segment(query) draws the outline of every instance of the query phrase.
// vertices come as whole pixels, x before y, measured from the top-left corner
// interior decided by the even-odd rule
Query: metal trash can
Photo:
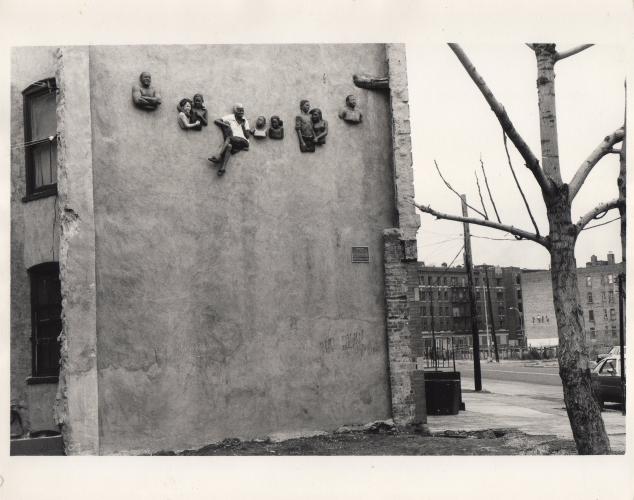
[[[458,414],[462,406],[461,397],[461,385],[460,372],[438,371],[425,371],[425,386],[426,408],[428,415],[454,415]]]

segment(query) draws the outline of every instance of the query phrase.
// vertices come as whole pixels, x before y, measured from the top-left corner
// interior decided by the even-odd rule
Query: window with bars
[[[57,130],[56,107],[56,86],[54,77],[33,83],[22,92],[24,101],[24,140],[26,184],[26,194],[25,201],[57,194]]]
[[[59,266],[57,262],[51,262],[34,266],[28,270],[31,288],[32,358],[32,377],[39,378],[57,377],[59,373],[60,346],[57,339],[62,329],[61,313],[62,311],[61,292],[59,276]]]

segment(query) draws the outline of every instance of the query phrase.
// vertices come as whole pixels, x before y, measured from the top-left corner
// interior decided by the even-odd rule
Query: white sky
[[[460,200],[444,186],[434,167],[433,160],[437,161],[445,177],[456,190],[466,194],[470,204],[481,210],[474,173],[477,169],[490,218],[494,218],[481,174],[479,159],[482,154],[490,185],[502,222],[533,231],[532,225],[508,167],[499,123],[482,96],[448,45],[408,44],[407,48],[415,176],[416,201],[443,212],[460,214]],[[562,175],[568,182],[580,164],[607,134],[611,133],[623,123],[624,107],[625,51],[618,45],[597,45],[556,64],[557,114]],[[535,55],[526,45],[516,43],[500,45],[462,45],[465,51],[498,99],[505,107],[516,127],[536,155],[540,159]],[[472,234],[513,240],[509,242],[472,238],[474,262],[534,268],[549,268],[549,256],[544,247],[529,241],[516,241],[509,235],[495,230],[471,225]],[[422,213],[419,237],[419,259],[431,265],[451,261],[462,245],[462,223],[441,221]],[[609,155],[599,162],[573,203],[573,221],[597,204],[617,197],[618,155]],[[578,265],[583,266],[593,252],[602,260],[611,249],[617,260],[621,259],[619,221],[583,232],[578,241],[576,251]],[[546,214],[538,185],[509,140],[512,163],[543,235],[548,233]],[[619,216],[615,209],[599,222],[604,222]],[[561,51],[575,45],[558,45]],[[455,263],[463,263],[460,256]]]

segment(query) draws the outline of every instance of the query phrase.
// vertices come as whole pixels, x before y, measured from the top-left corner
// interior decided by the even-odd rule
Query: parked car
[[[597,355],[597,363],[601,361],[603,359],[609,356],[620,356],[620,346],[613,346],[610,351],[606,353],[602,353]]]
[[[621,385],[621,362],[620,355],[609,355],[596,365],[591,374],[593,389],[596,396],[603,409],[604,402],[614,402],[623,404],[623,397]]]

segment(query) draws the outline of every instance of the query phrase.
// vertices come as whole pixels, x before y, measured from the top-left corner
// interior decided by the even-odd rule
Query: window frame
[[[35,165],[33,155],[33,148],[47,141],[55,143],[54,147],[57,148],[57,143],[58,135],[57,130],[52,141],[46,138],[37,141],[32,144],[28,144],[32,141],[32,127],[31,112],[33,99],[48,93],[56,93],[57,89],[55,77],[50,77],[35,82],[22,91],[23,99],[24,135],[24,156],[26,188],[26,193],[21,201],[26,202],[51,196],[57,195],[57,181],[43,186],[35,187]]]
[[[46,262],[34,266],[28,269],[30,288],[31,328],[31,376],[26,379],[29,385],[41,383],[58,383],[59,371],[60,346],[59,341],[56,342],[58,363],[56,370],[45,371],[44,368],[38,365],[38,350],[39,340],[46,338],[42,335],[38,335],[41,322],[38,319],[38,314],[43,307],[52,308],[56,303],[39,304],[37,295],[38,285],[42,280],[56,276],[59,282],[59,262]],[[60,334],[62,327],[62,318],[61,284],[60,282],[59,301],[59,319],[57,317],[47,320],[53,322],[59,321]],[[52,338],[57,339],[58,335],[54,337],[45,337],[50,340]]]

